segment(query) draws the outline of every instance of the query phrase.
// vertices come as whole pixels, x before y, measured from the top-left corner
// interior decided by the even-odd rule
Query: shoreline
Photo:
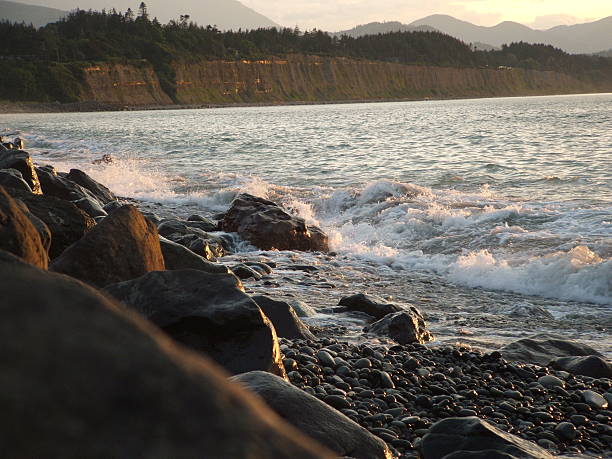
[[[245,103],[246,102],[235,103],[215,104],[211,103],[193,104],[147,105],[134,105],[88,101],[68,103],[20,102],[0,101],[0,114],[39,114],[117,112],[134,111],[160,111],[183,110],[197,110],[231,108],[271,107],[298,106],[339,105],[393,103],[468,100],[538,97],[567,96],[583,96],[612,94],[608,92],[593,92],[589,93],[577,92],[569,92],[567,93],[551,93],[516,95],[482,96],[414,98],[371,99],[339,100],[259,102]]]

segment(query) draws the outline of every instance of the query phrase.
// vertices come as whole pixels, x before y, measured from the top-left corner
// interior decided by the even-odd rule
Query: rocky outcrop
[[[422,459],[443,459],[448,457],[459,458],[476,457],[472,454],[479,454],[483,458],[505,458],[510,459],[514,458],[533,459],[552,459],[552,455],[535,444],[500,430],[488,423],[476,417],[468,417],[464,418],[450,418],[440,421],[432,426],[424,437],[421,446]]]
[[[2,371],[0,382],[0,402],[3,414],[0,423],[3,434],[2,456],[16,458],[55,457],[69,459],[101,457],[128,459],[137,457],[210,458],[274,458],[297,459],[332,458],[332,454],[284,422],[255,397],[228,381],[225,374],[209,360],[173,343],[153,326],[76,280],[57,274],[43,272],[0,252],[0,312],[6,320],[0,321],[0,364]]]
[[[19,171],[33,193],[38,194],[42,193],[41,187],[37,173],[30,156],[28,152],[17,150],[8,150],[0,153],[0,169],[14,169]]]
[[[298,339],[312,340],[317,339],[297,315],[292,306],[283,301],[279,301],[263,295],[258,295],[251,298],[257,303],[264,313],[271,321],[279,337],[290,339]]]
[[[216,263],[212,263],[183,246],[160,236],[160,243],[166,269],[171,270],[193,269],[211,273],[216,273],[227,274],[231,272],[228,267],[222,264]]]
[[[23,178],[22,173],[15,169],[0,169],[0,186],[7,188],[12,188],[17,189],[21,191],[32,193],[32,190],[27,182]]]
[[[364,328],[364,332],[374,334],[390,338],[401,344],[410,344],[417,343],[422,344],[434,340],[433,336],[427,328],[424,318],[418,309],[411,305],[407,310],[390,314]]]
[[[28,263],[41,268],[46,269],[48,265],[48,255],[38,231],[26,214],[6,191],[3,187],[0,187],[0,249],[7,251],[21,258]],[[7,293],[3,292],[3,298]]]
[[[45,195],[55,197],[69,201],[74,201],[88,197],[97,200],[89,191],[79,185],[59,174],[57,172],[53,167],[48,166],[35,168],[41,183],[42,189]]]
[[[375,296],[362,294],[357,294],[347,297],[343,297],[338,304],[347,308],[348,310],[353,311],[362,312],[371,316],[378,320],[389,314],[405,310],[405,308],[399,305],[385,302],[383,299]]]
[[[241,194],[236,197],[221,223],[222,229],[229,232],[235,232],[258,248],[264,250],[285,250],[318,251],[325,252],[329,250],[328,238],[319,228],[307,225],[303,219],[289,214],[273,202],[247,194]]]
[[[114,283],[136,278],[152,271],[164,270],[165,268],[156,226],[145,219],[137,209],[130,205],[126,205],[113,212],[78,241],[63,252],[60,257],[54,260],[50,269],[56,272],[66,274],[98,287],[102,287]]]
[[[518,340],[502,347],[500,351],[506,360],[531,363],[545,366],[554,359],[562,357],[575,356],[586,356],[593,355],[602,356],[599,352],[588,346],[580,343],[567,340],[562,337],[542,334]]]
[[[86,189],[96,197],[98,201],[104,205],[108,204],[108,203],[117,199],[115,195],[106,187],[93,179],[83,171],[76,169],[71,169],[66,176],[66,178]]]
[[[232,380],[239,383],[258,395],[282,418],[312,438],[334,451],[337,455],[359,459],[389,459],[393,456],[385,443],[339,412],[312,396],[277,377],[268,373],[256,371],[233,377]]]
[[[255,302],[242,291],[240,281],[230,274],[214,274],[193,270],[150,272],[141,278],[108,286],[105,291],[158,326],[176,340],[211,357],[231,373],[236,374],[254,370],[265,370],[286,377],[275,329]]]

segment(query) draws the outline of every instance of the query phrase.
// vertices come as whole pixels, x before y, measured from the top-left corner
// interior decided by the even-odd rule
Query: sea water
[[[418,306],[435,321],[440,333],[454,339],[467,335],[503,341],[533,331],[564,331],[576,338],[584,338],[606,353],[612,351],[612,94],[592,95],[389,103],[289,106],[126,112],[0,115],[0,135],[16,133],[26,140],[27,149],[39,164],[53,164],[58,170],[80,168],[111,188],[116,194],[158,205],[158,213],[186,217],[194,213],[213,214],[226,210],[237,192],[247,192],[276,201],[329,233],[332,250],[338,254],[328,268],[346,279],[346,289],[317,295],[335,300],[360,286],[381,295],[419,302]],[[432,286],[428,301],[425,289],[410,290],[416,281]],[[92,164],[105,153],[114,157],[112,164]],[[493,318],[495,333],[482,324],[484,317]],[[545,316],[550,330],[535,326]],[[478,321],[460,321],[477,313]],[[368,285],[367,276],[376,276],[377,282]],[[534,325],[522,332],[521,322]]]

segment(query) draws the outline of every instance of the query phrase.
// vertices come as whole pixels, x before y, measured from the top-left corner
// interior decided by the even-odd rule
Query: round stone
[[[370,360],[366,358],[361,358],[355,362],[354,367],[360,369],[367,368],[371,368],[372,366],[372,364]]]
[[[559,435],[562,438],[568,440],[574,440],[577,435],[577,430],[574,424],[567,422],[562,422],[555,427],[555,433]]]
[[[550,375],[545,375],[547,376],[543,376],[538,379],[538,383],[547,388],[562,387],[564,387],[564,382],[560,379],[554,376]]]

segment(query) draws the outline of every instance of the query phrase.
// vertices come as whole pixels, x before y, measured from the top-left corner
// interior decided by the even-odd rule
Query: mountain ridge
[[[12,1],[0,0],[0,20],[8,20],[12,22],[31,24],[36,27],[40,27],[52,22],[56,21],[68,14],[68,12],[59,9],[21,3]]]

